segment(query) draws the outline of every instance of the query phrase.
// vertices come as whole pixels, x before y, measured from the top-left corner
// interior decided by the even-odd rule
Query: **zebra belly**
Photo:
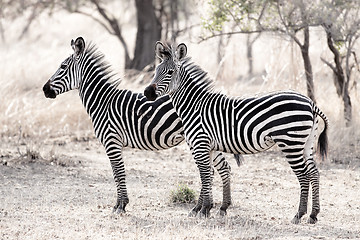
[[[252,154],[268,150],[270,148],[275,145],[274,141],[270,136],[265,134],[264,136],[258,139],[254,139],[251,141],[247,140],[251,138],[251,132],[250,134],[245,136],[243,133],[237,134],[234,132],[233,137],[228,139],[228,141],[221,141],[221,142],[217,140],[214,141],[214,150],[219,151],[230,153],[239,154]],[[226,137],[222,138],[225,139]],[[231,142],[230,144],[228,143]]]

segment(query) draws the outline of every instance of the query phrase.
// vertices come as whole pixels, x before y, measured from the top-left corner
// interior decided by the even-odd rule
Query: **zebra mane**
[[[121,79],[115,75],[117,75],[113,70],[111,64],[106,61],[105,59],[105,55],[101,52],[98,49],[96,45],[91,42],[90,41],[84,51],[84,56],[88,56],[87,57],[95,62],[97,67],[101,69],[102,73],[104,74],[104,78],[107,78],[106,82],[113,86],[113,87],[117,88],[120,83],[121,83]]]
[[[191,57],[186,57],[180,60],[180,62],[181,66],[184,67],[185,71],[191,76],[193,82],[197,83],[197,84],[202,90],[213,92],[214,90],[214,81],[209,77],[207,72],[203,70],[200,66],[196,65],[192,60]]]

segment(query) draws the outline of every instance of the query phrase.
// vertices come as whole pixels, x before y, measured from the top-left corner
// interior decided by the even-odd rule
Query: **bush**
[[[172,191],[170,197],[170,201],[173,203],[191,203],[195,202],[195,191],[191,189],[186,185],[184,184],[180,184],[177,189]]]

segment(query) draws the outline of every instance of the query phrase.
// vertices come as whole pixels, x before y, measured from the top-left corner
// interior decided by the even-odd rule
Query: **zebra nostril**
[[[145,97],[146,95],[147,100],[154,101],[157,97],[156,93],[155,90],[156,92],[155,84],[152,84],[145,88],[144,93]]]
[[[43,87],[43,91],[46,98],[56,98],[56,94],[54,90],[52,89],[51,88],[50,83],[50,79]]]

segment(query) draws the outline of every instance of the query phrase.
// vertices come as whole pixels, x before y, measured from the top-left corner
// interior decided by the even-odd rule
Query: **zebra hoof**
[[[202,208],[199,214],[199,217],[202,218],[209,218],[210,216],[210,209]]]
[[[223,217],[225,217],[227,214],[226,210],[224,210],[220,209],[218,213],[218,216]]]
[[[117,208],[118,209],[114,209],[113,212],[113,213],[117,214],[121,214],[120,215],[125,213],[126,212],[125,209]]]
[[[193,210],[188,214],[188,217],[196,217],[198,212]]]
[[[121,214],[126,212],[125,210],[125,206],[122,205],[124,204],[118,204],[116,205],[115,205],[113,209],[113,213],[117,214]]]
[[[125,208],[126,206],[129,201],[128,199],[124,200],[117,200],[117,202],[113,209],[113,213],[120,214],[127,212],[125,210]]]
[[[307,222],[309,224],[315,224],[317,222],[317,218],[316,217],[312,217],[310,216]]]
[[[296,216],[291,220],[292,225],[293,224],[299,224],[301,221],[301,219]]]
[[[199,218],[209,218],[210,217],[210,213],[206,213],[200,212],[199,214]]]

